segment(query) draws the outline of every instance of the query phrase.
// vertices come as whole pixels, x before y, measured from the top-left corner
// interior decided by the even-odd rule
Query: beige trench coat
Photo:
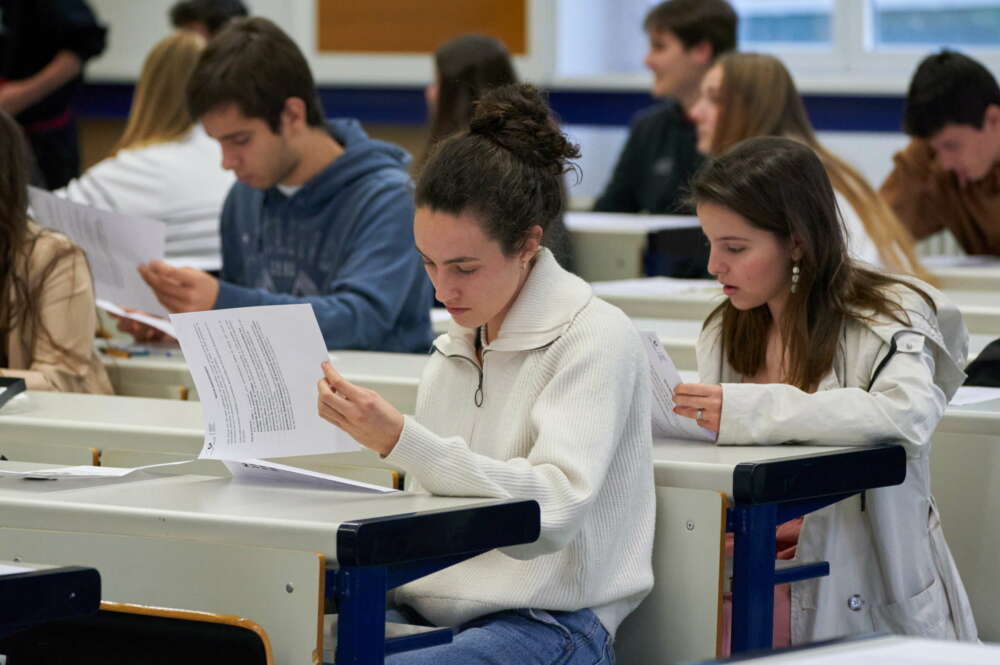
[[[797,644],[843,635],[876,631],[943,639],[976,640],[977,632],[967,595],[945,539],[931,494],[929,468],[930,438],[951,397],[962,382],[969,335],[958,311],[938,290],[919,284],[936,302],[937,314],[913,290],[898,286],[891,291],[910,317],[909,327],[882,316],[869,323],[850,322],[845,326],[832,369],[812,395],[786,384],[745,384],[724,359],[716,322],[704,329],[697,345],[700,380],[723,385],[722,414],[718,444],[777,444],[794,440],[841,445],[863,445],[890,439],[903,443],[909,456],[903,485],[867,491],[865,506],[857,496],[805,516],[796,556],[803,562],[826,560],[832,565],[830,576],[792,584],[791,638]],[[868,390],[875,371],[895,341],[896,348]]]
[[[113,390],[105,369],[94,348],[94,332],[96,328],[96,310],[90,273],[83,251],[77,249],[61,258],[46,278],[40,293],[41,320],[56,342],[74,353],[71,357],[51,344],[46,336],[30,330],[23,321],[6,338],[7,367],[0,368],[0,375],[25,378],[28,390],[47,390],[111,394]],[[21,258],[29,276],[29,288],[35,289],[40,274],[53,259],[72,244],[61,234],[47,233],[38,239],[30,256]],[[40,232],[39,227],[29,222],[29,235],[34,236]]]

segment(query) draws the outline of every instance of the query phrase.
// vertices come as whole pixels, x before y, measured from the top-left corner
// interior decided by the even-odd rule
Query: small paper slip
[[[140,312],[130,312],[125,310],[111,302],[101,299],[96,299],[96,305],[102,309],[114,315],[143,323],[169,335],[176,338],[175,329],[171,322],[167,319],[144,314]]]
[[[675,405],[673,397],[676,386],[683,382],[672,360],[662,346],[656,334],[649,332],[640,332],[650,364],[651,371],[652,407],[652,424],[654,436],[664,436],[714,442],[716,437],[715,433],[698,425],[694,419],[677,415],[672,411]]]
[[[36,569],[27,567],[5,564],[0,564],[0,576],[19,574],[33,571]]]
[[[720,286],[718,282],[714,280],[682,279],[662,277],[650,277],[646,278],[597,282],[592,283],[594,294],[600,297],[605,296],[632,297],[653,297],[684,293],[697,290],[716,288]]]
[[[64,467],[48,468],[24,471],[17,471],[0,469],[0,477],[12,477],[49,480],[79,478],[83,479],[102,478],[117,478],[124,477],[133,473],[155,468],[171,466],[186,463],[191,460],[185,460],[177,462],[172,462],[126,468],[99,466],[85,466],[87,465]]]
[[[88,258],[97,297],[112,302],[149,313],[165,315],[166,311],[137,271],[138,266],[164,257],[166,225],[162,222],[104,211],[70,202],[37,188],[29,187],[29,196],[33,217],[40,225],[63,233],[84,250]]]
[[[952,406],[959,406],[975,404],[1000,399],[1000,388],[973,386],[960,386],[949,403]]]
[[[336,490],[370,493],[393,493],[397,490],[341,477],[258,459],[240,461],[223,461],[235,480],[266,483],[306,485]]]
[[[178,341],[199,393],[205,418],[205,441],[199,457],[226,460],[240,460],[352,451],[359,450],[359,445],[343,431],[320,418],[317,411],[317,382],[322,376],[321,364],[330,357],[310,304],[293,304],[229,309],[171,315]]]

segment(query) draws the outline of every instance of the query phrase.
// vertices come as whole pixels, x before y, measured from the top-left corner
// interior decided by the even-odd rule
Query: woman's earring
[[[792,272],[790,292],[793,294],[797,292],[798,284],[800,277],[800,267],[798,262],[795,262],[792,267]]]

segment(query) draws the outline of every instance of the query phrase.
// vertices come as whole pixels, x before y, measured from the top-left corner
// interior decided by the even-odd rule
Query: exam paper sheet
[[[153,314],[166,315],[166,311],[137,271],[139,265],[164,258],[166,225],[159,221],[127,216],[70,202],[37,188],[29,187],[29,197],[34,219],[42,226],[61,232],[84,250],[88,258],[97,297],[121,305]]]
[[[393,493],[397,490],[333,475],[259,459],[237,461],[227,461],[223,462],[235,480],[271,484],[288,484],[313,486],[328,489],[360,492],[365,493]]]
[[[675,365],[660,342],[655,332],[640,332],[651,368],[650,374],[652,394],[652,425],[654,437],[663,436],[714,442],[716,437],[715,433],[698,425],[694,419],[677,415],[672,411],[675,405],[673,397],[676,386],[683,382]]]
[[[1000,399],[1000,388],[975,386],[960,386],[948,404],[952,406],[959,406],[975,404]]]
[[[320,418],[317,412],[317,382],[322,376],[321,363],[330,358],[310,304],[293,304],[229,309],[171,315],[176,335],[200,396],[205,418],[205,442],[199,457],[224,460],[241,460],[352,451],[359,450],[359,445],[342,430]]]

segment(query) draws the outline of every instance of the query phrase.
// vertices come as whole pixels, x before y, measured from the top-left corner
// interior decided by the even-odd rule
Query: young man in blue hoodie
[[[397,146],[368,138],[356,120],[336,119],[326,124],[307,62],[290,37],[264,18],[236,19],[209,43],[187,86],[189,111],[222,146],[223,167],[234,171],[238,179],[226,199],[220,222],[223,264],[220,279],[193,268],[176,268],[157,261],[139,269],[166,309],[179,312],[274,304],[311,302],[328,347],[407,352],[426,352],[432,337],[428,311],[432,303],[431,287],[413,245],[412,224],[414,213],[411,182],[405,169],[410,157]]]

